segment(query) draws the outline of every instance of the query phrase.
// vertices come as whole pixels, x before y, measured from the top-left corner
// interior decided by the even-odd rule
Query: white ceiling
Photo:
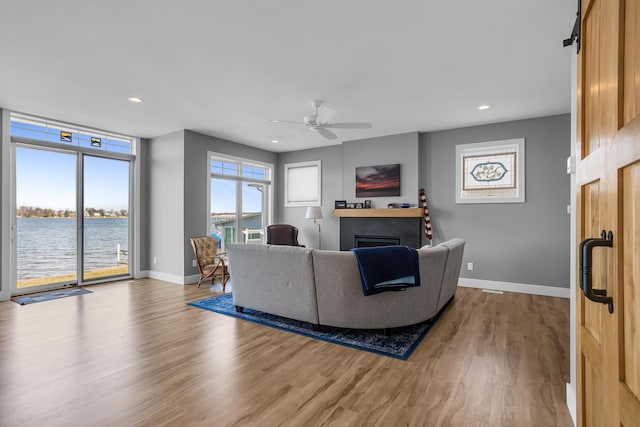
[[[96,1],[78,0],[3,0],[0,6],[0,107],[50,118],[146,138],[186,129],[277,152],[317,147],[352,140],[415,131],[429,131],[565,113],[570,111],[570,71],[571,49],[563,48],[561,40],[569,36],[575,17],[576,0],[410,0],[386,1],[362,0],[182,1],[126,0]],[[373,122],[372,130],[334,130],[339,139],[328,142],[316,133],[293,125],[269,123],[267,119],[300,120],[312,112],[310,101],[318,99],[337,112],[333,122]],[[131,104],[126,97],[134,95],[145,99],[142,104]],[[491,104],[491,110],[478,111],[480,104]]]

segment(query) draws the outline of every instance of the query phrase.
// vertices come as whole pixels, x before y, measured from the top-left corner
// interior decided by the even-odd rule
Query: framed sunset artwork
[[[392,164],[390,165],[368,166],[356,168],[356,197],[379,197],[400,196],[400,164]]]

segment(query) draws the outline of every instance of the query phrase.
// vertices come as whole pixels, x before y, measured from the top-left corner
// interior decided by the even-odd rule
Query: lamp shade
[[[316,207],[307,207],[305,218],[306,219],[322,219],[323,217],[321,207],[320,207],[314,206]]]

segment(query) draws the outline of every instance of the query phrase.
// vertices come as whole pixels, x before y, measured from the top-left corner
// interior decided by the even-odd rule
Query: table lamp
[[[315,207],[307,207],[305,218],[306,219],[313,219],[315,224],[318,226],[318,249],[321,249],[320,226],[320,225],[317,221],[317,219],[322,219],[323,217],[321,207],[317,206],[313,206]]]

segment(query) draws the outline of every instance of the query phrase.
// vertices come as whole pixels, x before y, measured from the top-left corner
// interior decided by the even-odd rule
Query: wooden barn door
[[[579,54],[577,113],[578,117],[577,166],[577,233],[580,244],[578,253],[580,286],[577,290],[577,417],[579,426],[640,426],[640,0],[582,0],[581,47]]]

